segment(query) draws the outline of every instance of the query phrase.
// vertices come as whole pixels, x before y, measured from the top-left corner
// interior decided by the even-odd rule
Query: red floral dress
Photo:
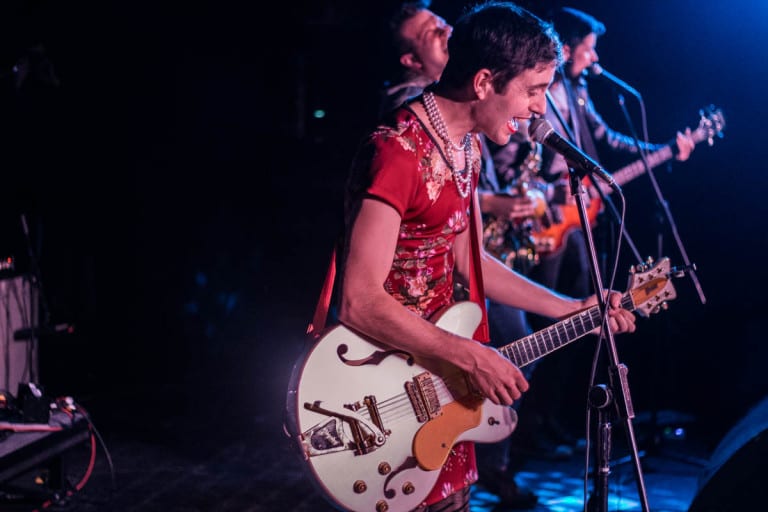
[[[460,196],[451,171],[435,143],[416,116],[408,109],[398,109],[390,126],[381,126],[372,134],[368,147],[368,156],[357,162],[358,176],[364,182],[358,185],[363,196],[378,198],[394,207],[402,218],[395,252],[391,269],[384,284],[386,291],[408,308],[426,319],[453,301],[453,278],[454,258],[453,247],[456,235],[469,227],[468,211],[472,195],[466,198]],[[452,449],[435,486],[423,504],[430,505],[477,481],[478,477],[473,443],[461,442]],[[473,184],[477,183],[480,166],[478,143],[476,137],[473,141]]]

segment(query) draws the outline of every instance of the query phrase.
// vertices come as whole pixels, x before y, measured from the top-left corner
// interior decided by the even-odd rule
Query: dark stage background
[[[43,336],[40,342],[41,383],[51,395],[69,394],[90,405],[97,424],[112,421],[111,407],[121,403],[156,417],[216,414],[224,424],[245,426],[267,410],[279,429],[289,373],[314,308],[340,220],[342,186],[355,145],[375,114],[377,88],[383,76],[373,27],[381,5],[345,0],[284,4],[271,14],[241,2],[212,2],[173,8],[135,1],[89,6],[44,0],[4,2],[0,22],[3,181],[0,256],[15,255],[19,270],[30,269],[29,246],[37,254],[51,323],[73,323],[74,333]],[[685,126],[696,127],[699,109],[711,103],[722,109],[728,125],[713,147],[699,145],[689,162],[655,171],[690,259],[695,262],[707,303],[702,304],[689,277],[674,281],[679,295],[666,312],[639,322],[638,334],[619,337],[619,355],[629,367],[635,410],[675,410],[697,417],[695,428],[713,442],[768,392],[764,366],[768,353],[764,330],[766,275],[766,146],[761,122],[767,117],[765,55],[768,8],[762,1],[608,1],[570,1],[601,18],[609,28],[598,44],[602,65],[644,93],[651,141],[667,140]],[[623,187],[628,201],[627,228],[644,256],[668,255],[676,265],[683,262],[668,225],[660,225],[650,182],[644,176]],[[36,45],[41,45],[56,75],[37,70],[17,90],[13,66]],[[626,124],[610,90],[596,83],[593,90],[598,107],[614,128],[626,132]],[[435,0],[432,9],[453,22],[464,3]],[[25,243],[19,215],[28,218],[32,245]],[[538,13],[556,2],[527,2]],[[639,126],[638,105],[627,99],[628,109]],[[620,269],[618,288],[623,288],[629,260]]]

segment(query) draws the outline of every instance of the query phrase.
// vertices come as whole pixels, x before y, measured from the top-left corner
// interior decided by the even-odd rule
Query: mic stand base
[[[587,500],[587,512],[608,512],[608,479],[610,472],[610,462],[612,425],[609,419],[608,406],[613,404],[613,398],[610,389],[606,386],[601,384],[593,387],[589,393],[588,400],[590,408],[595,409],[598,417],[595,450],[595,458],[597,465],[594,471],[594,483],[593,492]]]

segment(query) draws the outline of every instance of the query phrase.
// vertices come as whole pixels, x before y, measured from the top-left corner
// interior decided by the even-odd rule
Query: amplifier
[[[14,277],[0,279],[0,390],[4,390],[16,395],[20,383],[36,382],[40,381],[38,373],[38,348],[36,339],[14,339],[14,333],[22,329],[33,329],[37,327],[38,321],[38,304],[37,291],[25,274]]]

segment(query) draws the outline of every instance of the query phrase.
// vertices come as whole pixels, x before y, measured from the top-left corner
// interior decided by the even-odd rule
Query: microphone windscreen
[[[536,142],[542,143],[549,134],[553,129],[550,123],[545,119],[541,118],[537,118],[532,120],[529,126],[529,136]]]

